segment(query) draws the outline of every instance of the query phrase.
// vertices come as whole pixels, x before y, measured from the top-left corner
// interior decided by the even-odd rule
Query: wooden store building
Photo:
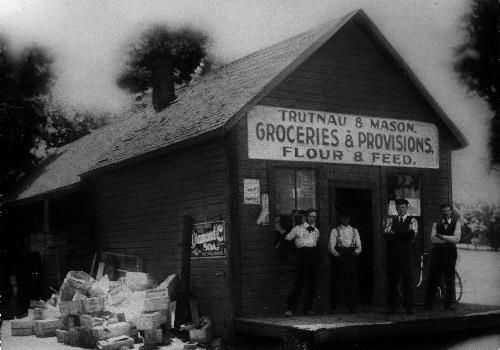
[[[63,238],[71,242],[85,241],[89,252],[98,250],[141,256],[144,270],[159,281],[174,272],[181,272],[190,283],[192,293],[198,299],[201,313],[213,319],[220,335],[232,331],[234,317],[262,314],[283,314],[294,275],[293,254],[279,249],[275,223],[279,220],[283,226],[291,226],[296,214],[310,207],[317,208],[321,247],[323,257],[314,308],[318,312],[328,308],[329,271],[327,245],[329,232],[339,222],[338,211],[351,211],[353,224],[359,228],[364,250],[359,260],[361,301],[366,304],[384,304],[386,297],[386,253],[381,231],[383,218],[395,213],[394,198],[409,199],[411,215],[418,219],[419,227],[415,247],[415,257],[429,249],[428,237],[432,222],[438,218],[439,203],[452,200],[451,153],[467,144],[464,137],[415,75],[363,11],[358,11],[268,47],[215,70],[172,95],[171,67],[167,63],[158,70],[152,105],[57,150],[6,203],[13,222],[11,226],[19,233]],[[55,279],[63,277],[70,265],[61,267]],[[55,255],[60,259],[65,250],[59,249]]]

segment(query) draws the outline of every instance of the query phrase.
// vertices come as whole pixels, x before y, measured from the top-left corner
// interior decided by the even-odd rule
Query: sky
[[[488,122],[492,115],[485,103],[461,85],[453,71],[453,48],[462,42],[461,20],[468,8],[469,0],[265,0],[261,1],[227,0],[160,1],[96,0],[0,0],[0,33],[7,34],[14,49],[19,50],[24,46],[34,42],[47,46],[54,54],[57,79],[54,89],[54,96],[70,105],[116,111],[127,105],[131,99],[115,85],[117,75],[124,66],[126,46],[150,23],[164,23],[174,26],[190,25],[207,32],[211,39],[210,54],[221,62],[229,62],[317,25],[342,16],[356,9],[363,9],[408,64],[469,141],[469,146],[453,153],[453,182],[454,200],[460,202],[473,202],[500,203],[500,172],[490,169],[487,147]]]

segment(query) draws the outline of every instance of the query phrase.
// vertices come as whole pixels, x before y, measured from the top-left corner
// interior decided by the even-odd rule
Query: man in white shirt
[[[318,247],[319,231],[315,225],[317,213],[315,209],[310,209],[306,211],[306,222],[293,228],[286,236],[286,240],[294,241],[297,248],[297,266],[294,286],[288,298],[286,316],[291,316],[296,311],[302,290],[304,290],[303,309],[305,314],[313,315],[312,307],[318,275],[320,259],[320,253]]]
[[[358,230],[350,226],[350,215],[344,212],[341,216],[341,225],[331,230],[329,244],[329,251],[331,255],[330,301],[331,313],[335,310],[337,295],[344,298],[350,312],[355,312],[358,294],[358,283],[357,264],[356,257],[361,253],[362,249],[360,237]],[[340,286],[342,293],[338,293],[337,290]]]
[[[452,304],[454,300],[455,267],[457,256],[456,244],[460,241],[461,233],[461,225],[459,221],[453,217],[453,212],[450,204],[446,203],[439,206],[442,217],[440,221],[434,223],[432,227],[430,240],[433,245],[431,256],[430,269],[425,301],[425,309],[432,309],[434,298],[441,275],[444,275],[445,288],[444,309],[452,309]]]

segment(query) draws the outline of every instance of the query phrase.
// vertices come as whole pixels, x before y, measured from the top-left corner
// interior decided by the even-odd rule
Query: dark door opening
[[[359,301],[366,304],[371,302],[373,297],[373,275],[374,271],[373,252],[373,234],[372,191],[370,189],[336,187],[330,190],[331,216],[332,225],[336,226],[340,224],[339,211],[346,211],[350,213],[351,217],[351,226],[357,228],[359,232],[362,245],[362,252],[358,259],[359,293]]]

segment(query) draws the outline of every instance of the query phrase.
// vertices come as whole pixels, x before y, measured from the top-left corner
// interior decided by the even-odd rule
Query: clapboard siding
[[[223,140],[217,140],[198,147],[181,151],[96,177],[94,194],[96,206],[97,226],[100,249],[137,255],[143,258],[145,271],[149,272],[156,280],[160,281],[170,274],[181,271],[182,258],[183,218],[186,214],[196,222],[200,222],[223,219],[229,224],[229,181],[227,175],[227,165],[226,150]],[[229,271],[227,258],[191,260],[191,289],[194,295],[198,299],[201,313],[212,317],[220,334],[225,332],[230,301],[228,286]]]
[[[248,159],[247,132],[246,118],[237,124],[238,136],[235,141],[238,152],[238,191],[241,199],[243,190],[243,178],[260,179],[261,192],[270,194],[270,210],[272,223],[274,198],[272,178],[276,167],[308,168],[316,170],[318,178],[318,209],[323,261],[317,291],[316,304],[323,309],[327,307],[329,275],[326,247],[330,228],[329,183],[338,181],[352,183],[362,183],[369,187],[378,204],[373,213],[376,227],[381,227],[380,217],[386,212],[387,194],[387,179],[388,174],[404,173],[419,175],[422,182],[422,205],[425,237],[420,238],[426,250],[430,227],[438,215],[437,208],[441,202],[451,199],[451,179],[450,174],[452,137],[440,119],[410,82],[372,43],[354,23],[348,23],[331,39],[258,103],[262,105],[286,108],[307,109],[399,119],[408,119],[433,123],[439,128],[440,146],[440,169],[417,169],[339,164],[267,161]],[[287,294],[293,282],[294,265],[276,264],[274,253],[274,228],[272,224],[268,226],[257,226],[255,221],[260,211],[260,206],[245,205],[239,200],[239,215],[241,277],[239,315],[283,312]],[[377,277],[377,291],[374,296],[375,302],[382,302],[385,286],[385,243],[379,238],[374,240],[375,273]]]

